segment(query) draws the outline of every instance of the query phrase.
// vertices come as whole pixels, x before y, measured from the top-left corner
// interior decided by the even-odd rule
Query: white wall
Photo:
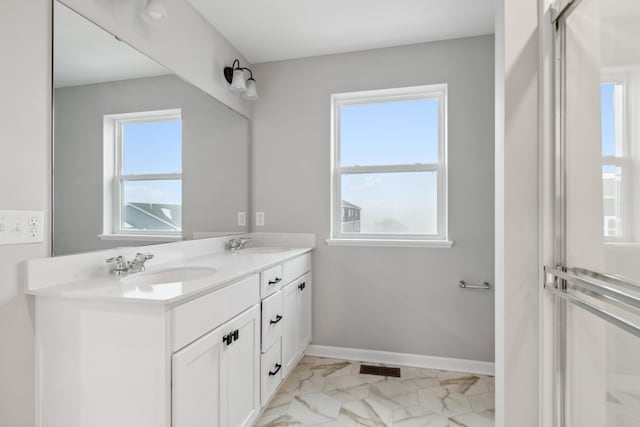
[[[538,63],[538,0],[499,0],[496,4],[496,156],[496,205],[495,209],[496,239],[496,427],[516,426],[521,427],[538,426],[538,303],[539,292],[538,223]]]
[[[32,209],[48,211],[50,181],[48,160],[50,125],[50,0],[4,0],[0,17],[0,55],[2,62],[0,69],[0,150],[0,209]],[[49,244],[48,238],[44,243],[18,246],[0,246],[0,425],[10,427],[33,427],[35,418],[34,385],[34,301],[23,294],[24,274],[21,263],[24,259],[47,256]]]
[[[141,3],[123,0],[61,0],[61,2],[134,47],[183,78],[205,91],[245,116],[250,116],[250,103],[229,90],[223,75],[223,67],[231,65],[234,59],[239,58],[244,67],[247,62],[186,0],[171,0],[166,2],[168,6],[168,17],[159,25],[151,26],[141,19],[139,7]]]
[[[441,83],[449,83],[449,178],[450,236],[455,243],[452,249],[338,247],[319,244],[314,255],[314,344],[338,346],[490,361],[494,359],[493,292],[459,289],[458,280],[493,282],[493,133],[494,61],[492,36],[479,37],[273,63],[259,64],[255,71],[260,78],[261,96],[254,104],[252,124],[253,144],[252,204],[255,210],[266,212],[266,227],[257,227],[256,231],[315,232],[321,242],[329,236],[330,120],[330,93]]]

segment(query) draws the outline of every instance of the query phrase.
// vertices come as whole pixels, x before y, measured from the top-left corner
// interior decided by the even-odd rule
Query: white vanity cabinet
[[[299,361],[311,339],[311,261],[310,254],[304,254],[269,270],[267,275],[263,275],[261,288],[263,292],[262,309],[262,330],[261,383],[261,402],[263,406],[267,404],[282,381]],[[264,293],[265,287],[271,280],[273,288]],[[289,283],[281,288],[281,283]],[[277,283],[272,283],[277,279]]]
[[[100,427],[123,426],[150,427],[251,427],[260,413],[260,284],[258,274],[252,275],[174,307],[158,304],[139,304],[56,298],[38,299],[38,321],[40,364],[40,406],[43,417],[39,427]]]
[[[142,292],[135,300],[113,297],[114,287],[105,298],[84,298],[82,292],[88,292],[79,283],[77,293],[67,298],[50,294],[38,296],[36,303],[38,386],[38,427],[100,427],[123,426],[152,427],[252,427],[265,406],[302,355],[311,338],[311,260],[309,251],[295,256],[242,273],[248,258],[237,258],[239,267],[231,281],[211,284],[211,291],[169,302],[145,299]],[[97,286],[89,292],[102,292],[104,288]],[[226,258],[230,269],[234,258]]]
[[[235,427],[250,427],[260,411],[259,394],[259,351],[260,339],[259,330],[260,309],[257,305],[187,346],[172,355],[172,427]]]

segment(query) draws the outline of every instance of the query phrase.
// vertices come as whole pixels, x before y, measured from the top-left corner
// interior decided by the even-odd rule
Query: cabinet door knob
[[[280,315],[276,315],[276,316],[275,320],[270,320],[270,324],[276,324],[280,322],[283,318],[284,317]]]
[[[276,363],[275,368],[277,368],[273,371],[269,371],[269,376],[273,376],[277,374],[280,370],[282,366],[281,364]]]
[[[237,341],[239,338],[239,331],[237,328],[234,332],[233,330],[233,341]]]
[[[302,282],[302,283],[298,285],[298,289],[300,290],[304,290],[306,287],[306,282]]]
[[[268,281],[268,284],[271,285],[276,284],[282,281],[282,278],[277,277],[273,280]]]

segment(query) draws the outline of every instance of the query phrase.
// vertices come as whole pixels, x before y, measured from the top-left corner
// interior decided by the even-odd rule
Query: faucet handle
[[[121,255],[105,259],[107,263],[111,263],[115,262],[117,267],[124,264],[124,257]]]
[[[140,261],[147,261],[155,257],[154,256],[152,253],[147,253],[149,252],[145,253],[137,253],[135,257],[135,260]]]
[[[239,238],[240,242],[239,245],[240,249],[244,249],[247,246],[252,242],[252,239],[250,238]]]
[[[106,262],[112,264],[110,263],[115,263],[112,268],[112,273],[116,275],[120,275],[126,273],[128,269],[128,265],[123,256],[119,255],[120,256],[117,256],[106,259]]]

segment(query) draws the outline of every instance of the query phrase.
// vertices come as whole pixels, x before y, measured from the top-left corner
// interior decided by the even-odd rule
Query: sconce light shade
[[[243,98],[249,100],[254,100],[258,98],[255,80],[254,80],[252,71],[249,68],[241,67],[240,62],[237,58],[231,66],[225,66],[223,69],[223,74],[225,79],[229,84],[232,91],[243,93]],[[249,73],[249,78],[246,79],[245,71]]]
[[[247,90],[247,87],[244,72],[242,69],[235,69],[233,72],[233,79],[231,83],[231,90],[237,92],[243,92]]]
[[[243,94],[243,98],[249,100],[254,100],[258,98],[256,83],[254,79],[253,78],[249,78],[246,85],[247,89]]]
[[[167,16],[166,0],[148,0],[142,14],[143,19],[148,23],[152,24],[164,20]]]

